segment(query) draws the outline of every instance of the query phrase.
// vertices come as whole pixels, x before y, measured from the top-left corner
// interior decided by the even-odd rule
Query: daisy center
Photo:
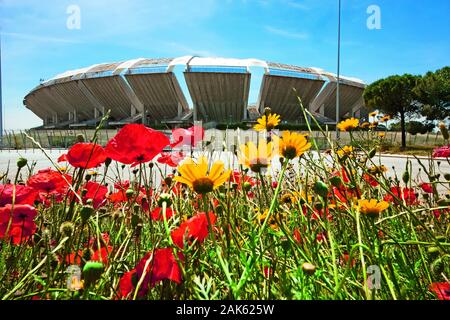
[[[266,168],[268,167],[268,163],[267,159],[256,158],[258,159],[251,161],[250,168],[253,172],[257,173],[261,172],[261,169]]]
[[[297,151],[295,147],[293,146],[286,146],[283,151],[283,156],[288,159],[294,159],[296,157],[297,153]]]
[[[213,191],[214,187],[214,183],[213,182],[210,178],[206,177],[205,177],[197,179],[193,183],[193,187],[194,191],[198,193],[203,194]]]

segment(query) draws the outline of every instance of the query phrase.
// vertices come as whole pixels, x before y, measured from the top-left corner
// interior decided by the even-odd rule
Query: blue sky
[[[1,29],[4,121],[6,129],[21,129],[40,125],[41,121],[22,105],[23,97],[43,79],[47,79],[61,72],[103,62],[121,61],[141,57],[173,57],[185,55],[217,56],[235,58],[255,58],[309,67],[319,67],[332,72],[336,72],[337,0],[67,0],[0,0],[0,25]],[[362,79],[368,83],[388,75],[408,73],[421,74],[450,64],[450,0],[342,0],[342,74]],[[381,30],[368,30],[366,23],[369,16],[366,11],[370,5],[377,5],[381,10]],[[69,15],[65,12],[70,5],[77,5],[81,11],[81,28],[69,30],[66,25]],[[256,101],[258,91],[252,90],[250,99]],[[259,77],[254,77],[253,88]]]

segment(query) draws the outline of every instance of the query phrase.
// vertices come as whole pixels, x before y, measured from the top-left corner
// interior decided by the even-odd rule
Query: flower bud
[[[131,224],[134,229],[141,221],[140,217],[138,216],[140,215],[134,214],[133,214],[131,218]]]
[[[319,195],[323,198],[326,198],[328,195],[329,190],[328,189],[327,185],[323,182],[321,181],[319,181],[315,183],[313,190]]]
[[[330,178],[330,181],[331,185],[337,188],[338,188],[342,185],[342,181],[340,177],[338,176],[334,176]]]
[[[249,191],[252,187],[251,183],[247,181],[243,183],[243,190],[245,191]]]
[[[134,190],[130,188],[126,190],[126,196],[129,200],[134,194]]]
[[[164,179],[164,183],[168,186],[170,186],[172,184],[173,178],[171,177],[167,177]]]
[[[159,196],[158,201],[158,206],[162,207],[164,202],[166,202],[166,206],[168,207],[172,204],[172,200],[170,194],[166,193],[163,193]]]
[[[63,222],[60,227],[60,233],[65,237],[69,237],[69,238],[73,235],[74,231],[75,228],[73,223],[70,221],[65,221],[67,222]]]
[[[83,276],[84,282],[87,287],[93,284],[98,280],[99,280],[102,274],[104,269],[104,265],[100,262],[88,261],[85,265],[83,269]]]
[[[24,157],[20,157],[17,161],[17,166],[19,169],[26,166],[27,164],[27,159],[23,158]]]
[[[85,142],[85,138],[83,134],[78,134],[76,137],[76,142],[79,143]]]
[[[92,216],[94,212],[94,208],[93,207],[89,205],[86,205],[82,207],[80,211],[80,215],[82,222],[82,223],[86,223],[91,216]]]
[[[304,273],[308,275],[312,275],[314,274],[316,270],[316,266],[310,263],[306,262],[302,264],[302,269]]]
[[[407,170],[403,173],[402,180],[406,185],[409,181],[410,177],[409,171]]]

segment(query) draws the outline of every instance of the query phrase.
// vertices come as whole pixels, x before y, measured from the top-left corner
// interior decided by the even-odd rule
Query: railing
[[[4,131],[0,144],[0,150],[33,150],[38,148],[27,136],[31,137],[41,145],[45,149],[66,149],[71,147],[77,140],[77,136],[82,135],[87,142],[94,137],[95,129],[55,129],[53,130],[10,130]],[[222,150],[226,149],[231,151],[235,148],[238,149],[240,144],[245,143],[250,140],[256,143],[263,135],[252,130],[234,130],[230,129],[226,130],[206,129],[203,146],[215,150]],[[407,134],[407,141],[408,145],[428,146],[433,145],[443,145],[447,143],[440,132],[435,133],[413,135]],[[103,129],[98,132],[97,137],[97,143],[104,146],[117,132],[120,129]],[[391,145],[400,144],[401,140],[401,132],[386,132],[384,142]],[[329,148],[328,144],[321,132],[313,132],[311,138],[314,138],[321,149],[325,149]],[[349,133],[341,133],[340,143],[342,145],[350,142]],[[164,133],[170,137],[171,131],[166,129]],[[335,132],[330,132],[331,138],[335,136]]]

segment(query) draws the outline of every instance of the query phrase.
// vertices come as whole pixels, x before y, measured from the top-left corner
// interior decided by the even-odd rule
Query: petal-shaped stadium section
[[[119,125],[129,123],[153,124],[157,123],[176,124],[200,120],[204,122],[233,123],[252,120],[264,111],[264,107],[270,107],[274,113],[280,114],[283,120],[292,123],[301,123],[305,120],[298,101],[322,122],[332,123],[344,117],[353,116],[363,117],[367,115],[362,97],[365,85],[361,80],[347,77],[340,77],[339,86],[339,119],[336,119],[337,91],[337,76],[318,68],[308,68],[254,59],[209,58],[185,56],[177,58],[163,58],[157,59],[141,58],[122,62],[104,63],[62,73],[49,80],[44,81],[24,97],[24,105],[42,119],[44,128],[80,127],[95,126],[106,112],[110,110],[109,125]],[[252,68],[262,68],[263,72],[258,97],[250,97],[250,81],[259,81],[252,78]],[[179,66],[183,68],[184,78],[177,76],[173,69]],[[257,99],[257,102],[250,103],[249,99]],[[192,100],[192,106],[187,102]]]

